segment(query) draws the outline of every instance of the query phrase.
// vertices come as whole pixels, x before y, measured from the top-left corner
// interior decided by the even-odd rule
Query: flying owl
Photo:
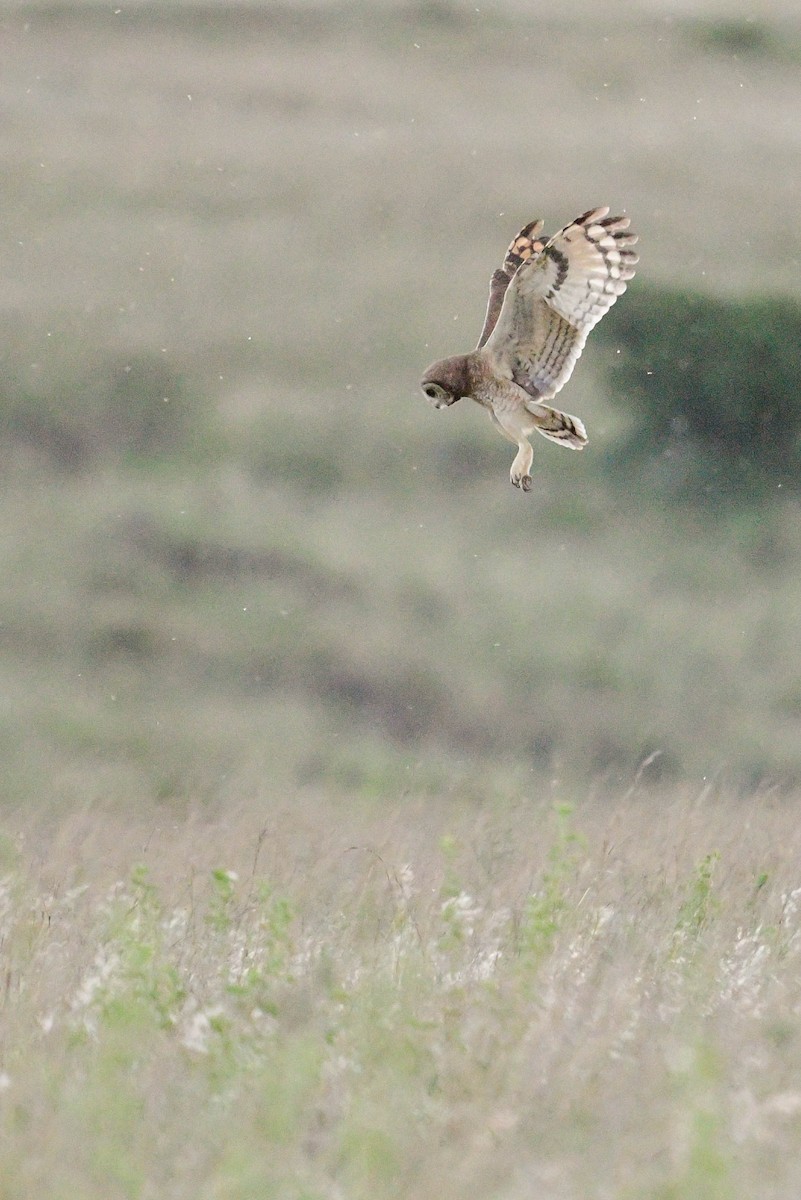
[[[546,241],[538,239],[544,223],[539,220],[529,223],[511,243],[501,268],[493,272],[484,329],[474,352],[437,361],[426,370],[420,387],[436,408],[446,407],[463,398],[471,398],[487,410],[502,434],[519,447],[509,475],[513,486],[530,491],[533,450],[527,438],[535,431],[563,446],[581,450],[588,442],[582,420],[547,405],[569,379],[591,330],[625,290],[639,258],[631,248],[639,239],[629,231],[630,219],[622,216],[608,217],[608,206],[589,210]]]

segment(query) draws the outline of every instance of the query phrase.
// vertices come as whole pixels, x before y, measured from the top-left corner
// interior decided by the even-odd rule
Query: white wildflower
[[[801,886],[788,893],[784,893],[781,897],[782,913],[782,920],[788,921],[795,917],[798,912],[801,901]]]
[[[166,935],[171,936],[177,936],[185,933],[189,925],[189,912],[186,908],[180,907],[175,909],[165,917],[162,923],[162,927]]]
[[[764,1102],[763,1108],[766,1113],[783,1117],[793,1117],[801,1113],[801,1092],[795,1091],[785,1091],[773,1095]]]
[[[442,916],[447,920],[461,925],[466,935],[471,936],[473,932],[475,920],[482,915],[483,909],[469,893],[462,891],[457,896],[451,897],[444,901],[441,907]]]
[[[92,1011],[95,1006],[111,989],[114,976],[121,963],[120,954],[106,946],[101,946],[97,951],[90,968],[83,976],[69,1004],[71,1011],[78,1016],[85,1029],[91,1033],[96,1032],[96,1019]]]
[[[600,905],[595,911],[595,923],[594,932],[597,934],[608,925],[616,914],[616,909],[611,905]]]
[[[267,1012],[257,1006],[251,1010],[250,1015],[251,1022],[262,1035],[271,1035],[277,1032],[278,1026],[278,1022],[274,1014]]]
[[[749,1089],[742,1088],[732,1096],[732,1134],[736,1143],[755,1141],[770,1144],[778,1144],[781,1136],[781,1128],[776,1122],[784,1119],[789,1120],[797,1117],[801,1111],[801,1092],[795,1091],[780,1092],[768,1097],[760,1104]]]
[[[405,862],[398,870],[396,874],[397,879],[404,896],[407,898],[415,894],[414,879],[414,872],[411,864]]]
[[[0,879],[0,937],[4,938],[8,935],[10,928],[13,909],[12,880],[10,876],[5,876]]]
[[[89,883],[80,883],[66,890],[63,897],[63,904],[69,904],[80,897],[89,890]]]
[[[200,1009],[190,1013],[184,1023],[178,1040],[185,1048],[200,1054],[207,1054],[209,1050],[209,1042],[214,1029],[213,1022],[223,1015],[224,1010],[221,1004],[204,1009]]]
[[[502,951],[497,948],[486,948],[475,957],[467,972],[472,980],[481,981],[486,981],[494,975],[498,961],[502,956]]]
[[[228,979],[231,984],[236,984],[241,982],[247,971],[253,965],[248,943],[248,939],[245,931],[241,929],[236,929],[229,932],[230,956],[228,964]]]
[[[757,1016],[762,989],[769,976],[764,964],[770,955],[770,946],[761,940],[761,928],[757,928],[752,934],[746,934],[740,929],[732,952],[723,958],[721,966],[720,1000],[725,1004],[733,1003]]]

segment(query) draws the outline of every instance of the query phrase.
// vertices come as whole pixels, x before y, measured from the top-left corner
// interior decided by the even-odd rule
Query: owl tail
[[[537,431],[546,438],[567,447],[578,449],[583,449],[588,440],[585,428],[581,420],[576,417],[539,403],[535,403],[526,407],[535,419]]]

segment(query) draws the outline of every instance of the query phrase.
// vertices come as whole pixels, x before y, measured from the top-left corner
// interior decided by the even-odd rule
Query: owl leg
[[[512,464],[510,472],[510,479],[512,484],[526,492],[531,491],[532,481],[530,472],[533,459],[533,449],[527,440],[520,440],[518,444],[518,452]]]
[[[514,486],[526,492],[531,490],[532,481],[530,473],[533,457],[533,449],[521,432],[513,432],[500,421],[493,410],[490,414],[496,427],[508,440],[518,445],[518,453],[513,462],[510,472],[510,480]]]

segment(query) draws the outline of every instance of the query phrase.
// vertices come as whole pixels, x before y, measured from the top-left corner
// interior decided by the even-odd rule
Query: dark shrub
[[[791,300],[775,298],[734,302],[677,291],[639,286],[628,293],[609,329],[599,328],[622,352],[616,360],[613,394],[631,408],[637,423],[624,449],[629,457],[661,455],[672,467],[674,481],[707,481],[707,489],[730,493],[740,488],[798,488],[801,459],[801,306]]]

